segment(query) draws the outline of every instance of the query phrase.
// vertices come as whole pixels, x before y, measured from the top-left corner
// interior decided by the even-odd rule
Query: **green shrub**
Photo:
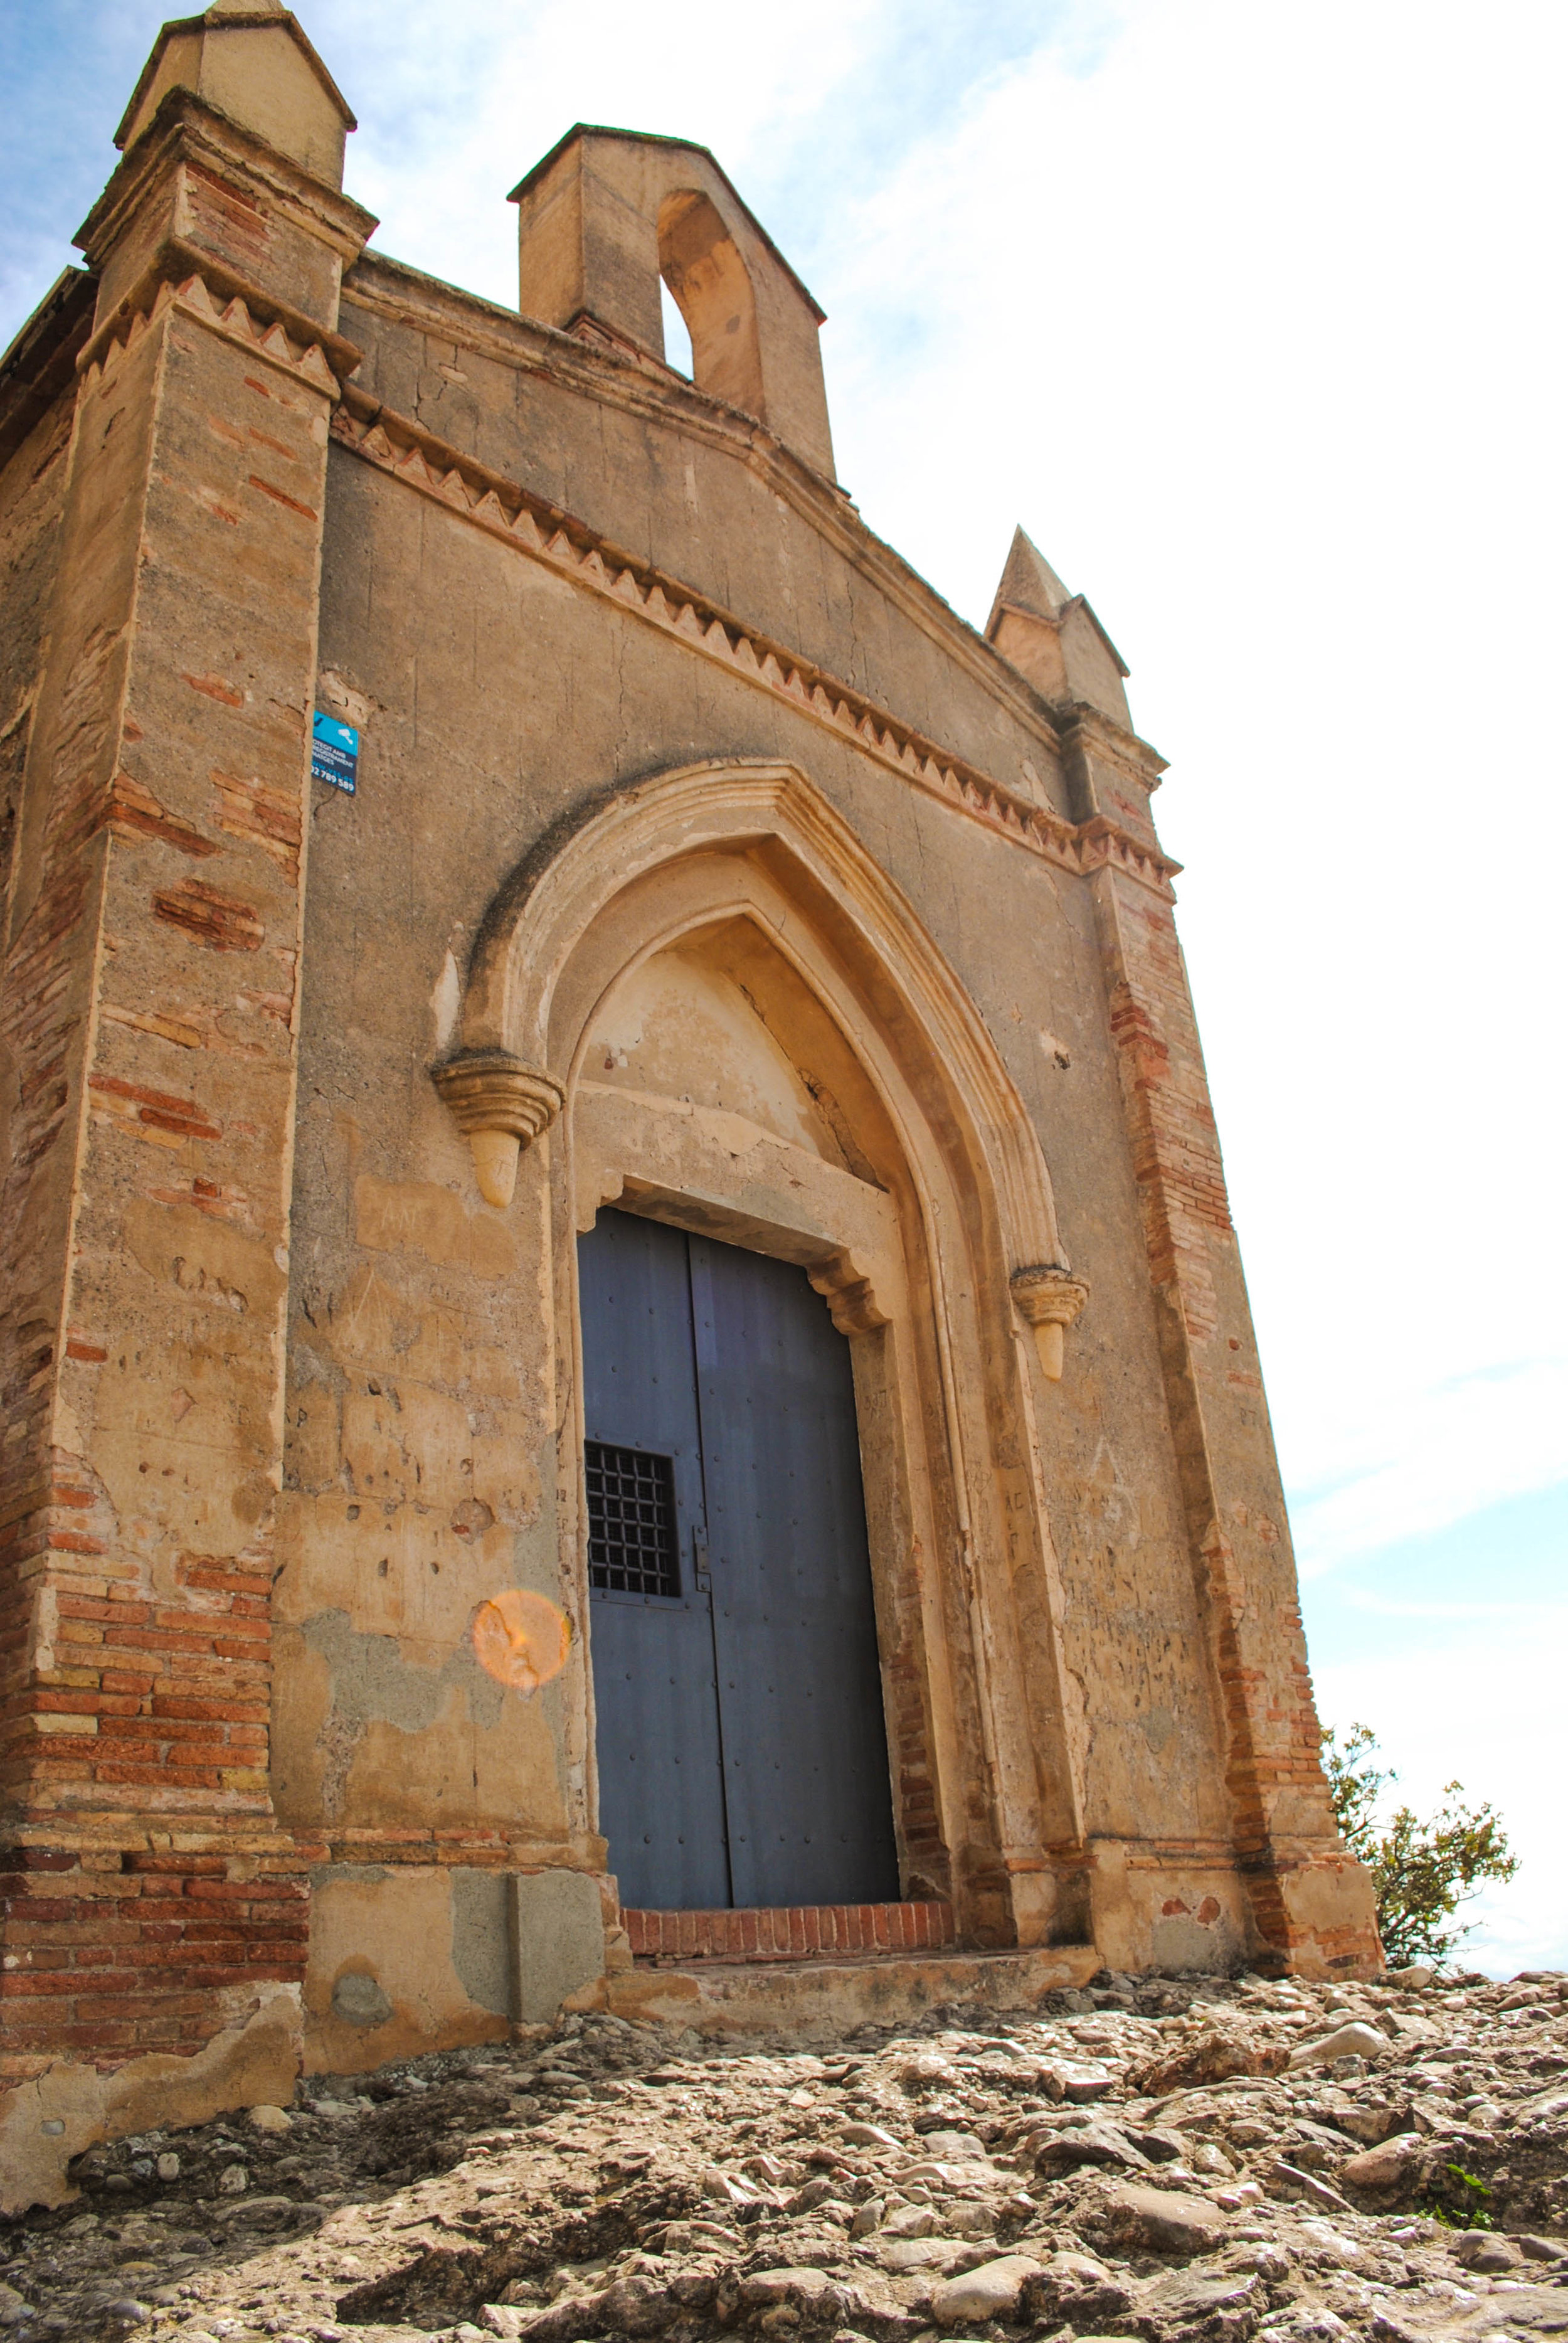
[[[1444,1786],[1442,1805],[1425,1821],[1404,1805],[1381,1824],[1376,1811],[1382,1789],[1398,1775],[1372,1763],[1379,1744],[1369,1726],[1352,1725],[1342,1746],[1332,1727],[1322,1731],[1322,1755],[1333,1806],[1343,1840],[1372,1875],[1377,1896],[1377,1922],[1390,1967],[1445,1960],[1470,1929],[1447,1926],[1460,1905],[1485,1880],[1512,1878],[1519,1868],[1500,1821],[1489,1803],[1473,1808],[1462,1803],[1462,1785],[1453,1781]]]

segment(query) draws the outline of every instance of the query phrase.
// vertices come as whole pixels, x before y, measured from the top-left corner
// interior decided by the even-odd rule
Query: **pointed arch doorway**
[[[607,1210],[578,1245],[584,1370],[585,1464],[601,1826],[626,1903],[656,1908],[858,1904],[895,1900],[900,1888],[849,1348],[801,1268],[648,1219]]]
[[[576,1630],[563,1716],[563,1775],[582,1827],[621,1860],[598,1765],[608,1594],[591,1587],[580,1240],[612,1209],[804,1271],[851,1358],[901,1888],[908,1899],[950,1901],[957,1936],[978,1944],[1080,1942],[1081,1787],[1060,1643],[1059,1589],[1041,1486],[1031,1380],[1038,1356],[1017,1282],[1066,1275],[1040,1141],[983,1020],[908,903],[822,795],[793,767],[764,761],[685,767],[618,790],[518,869],[486,915],[465,988],[460,1045],[436,1072],[491,1196],[548,1229],[552,1273],[539,1294],[550,1349],[538,1389],[558,1428],[559,1567]]]

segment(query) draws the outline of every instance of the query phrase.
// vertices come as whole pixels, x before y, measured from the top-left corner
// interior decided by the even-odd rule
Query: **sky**
[[[297,0],[297,12],[358,116],[346,183],[380,218],[379,248],[493,299],[516,302],[514,182],[578,118],[706,142],[829,314],[822,341],[839,473],[866,517],[967,618],[982,626],[1016,522],[1093,607],[1129,663],[1134,721],[1171,763],[1155,810],[1182,876],[1179,906],[1297,1543],[1314,1679],[1327,1722],[1368,1721],[1418,1807],[1452,1779],[1501,1809],[1523,1867],[1477,1904],[1466,1958],[1494,1974],[1568,1963],[1563,1709],[1568,1662],[1568,1274],[1562,1235],[1563,908],[1553,856],[1565,773],[1555,702],[1565,625],[1561,274],[1568,14],[1550,0],[801,0],[787,11],[563,0]],[[0,85],[10,92],[0,180],[0,343],[48,287],[114,159],[109,141],[161,14],[129,0],[0,0]]]

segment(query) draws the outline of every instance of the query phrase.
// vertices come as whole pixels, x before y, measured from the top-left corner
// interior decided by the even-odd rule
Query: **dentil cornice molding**
[[[1101,816],[1081,826],[1020,794],[950,752],[843,680],[750,626],[699,591],[641,561],[578,518],[465,455],[417,423],[348,387],[333,419],[333,435],[345,448],[430,499],[657,628],[756,687],[788,700],[798,710],[893,769],[912,784],[1077,877],[1111,865],[1168,901],[1174,899],[1170,880],[1181,867],[1151,844]]]

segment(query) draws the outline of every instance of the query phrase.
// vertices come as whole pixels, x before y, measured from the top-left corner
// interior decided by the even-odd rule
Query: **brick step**
[[[888,1956],[938,1950],[955,1942],[951,1906],[940,1901],[687,1910],[624,1909],[622,1916],[634,1958],[644,1963],[704,1960],[732,1962]]]

